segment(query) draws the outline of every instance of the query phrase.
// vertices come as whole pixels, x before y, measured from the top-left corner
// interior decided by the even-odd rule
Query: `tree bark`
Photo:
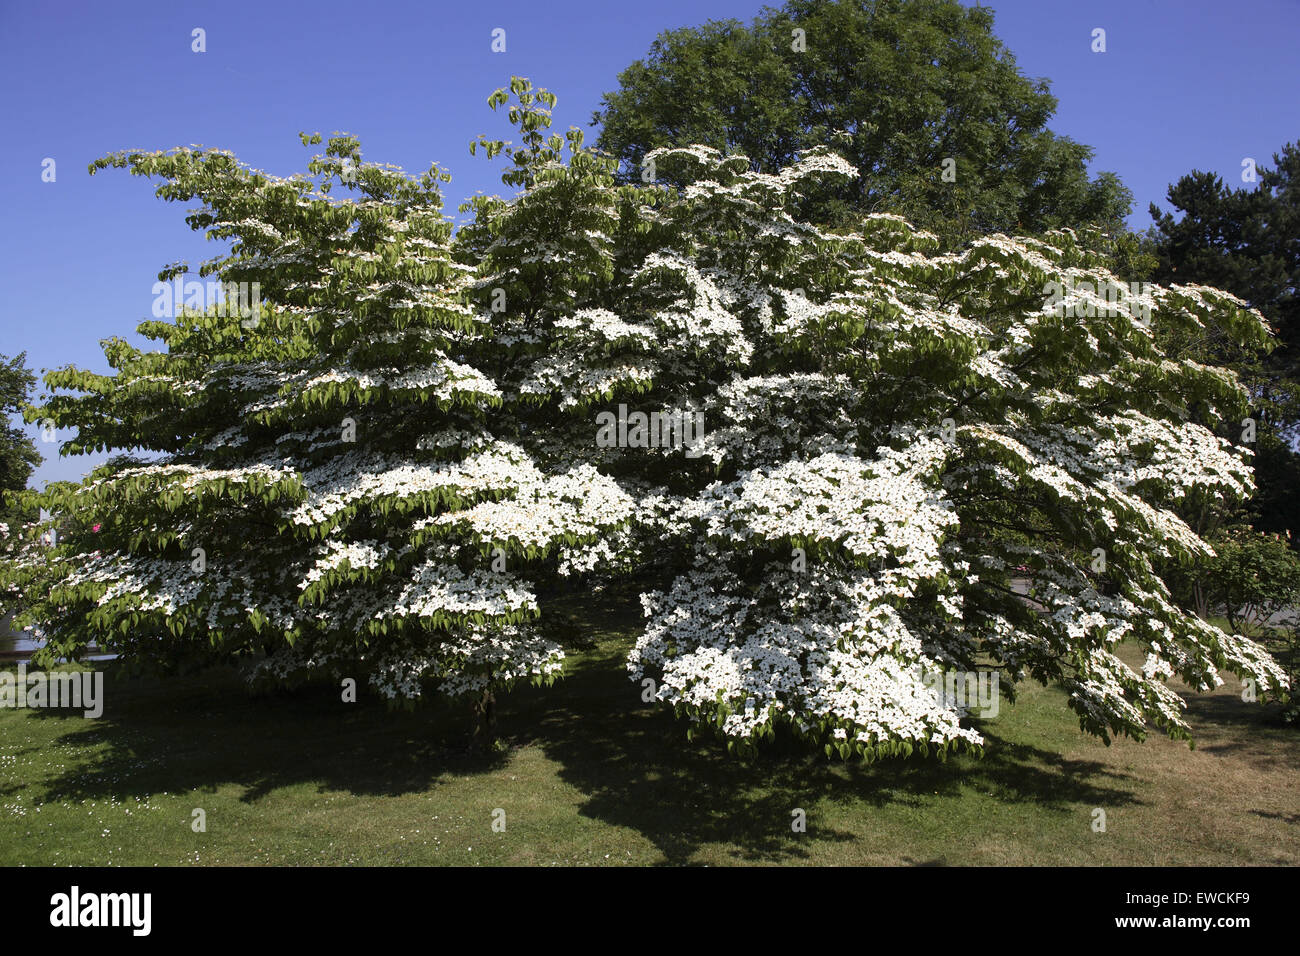
[[[477,746],[485,749],[489,749],[494,746],[496,739],[496,728],[495,695],[491,689],[485,689],[475,706],[475,710],[478,720],[474,735],[474,741]]]
[[[1197,615],[1203,620],[1208,619],[1209,614],[1208,597],[1200,582],[1193,585],[1193,597]]]

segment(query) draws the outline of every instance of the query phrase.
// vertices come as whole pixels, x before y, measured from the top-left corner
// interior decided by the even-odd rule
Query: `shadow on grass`
[[[1027,802],[1064,811],[1073,803],[1113,806],[1139,802],[1124,786],[1125,777],[1095,761],[1072,760],[1034,746],[1004,739],[985,726],[980,728],[987,740],[986,757],[951,757],[947,760],[893,760],[869,765],[835,762],[791,748],[768,747],[753,761],[738,761],[716,740],[685,741],[686,724],[660,706],[640,705],[639,688],[627,681],[618,650],[602,644],[600,657],[593,656],[566,678],[564,692],[548,698],[524,740],[538,746],[560,766],[559,777],[588,796],[580,811],[586,816],[637,831],[656,845],[669,863],[685,863],[705,844],[735,844],[741,859],[770,860],[807,857],[806,842],[854,840],[855,836],[828,828],[811,809],[818,804],[867,803],[877,808],[894,807],[933,817],[943,812],[938,804],[969,789],[991,793],[1004,802]],[[808,812],[808,832],[792,841],[791,822],[796,807]]]
[[[1278,742],[1297,739],[1297,728],[1283,724],[1279,718],[1282,708],[1274,702],[1244,702],[1238,694],[1184,693],[1188,705],[1185,717],[1192,726],[1198,750],[1208,754],[1241,756],[1261,767],[1267,768],[1289,763],[1291,759],[1287,753],[1279,751]]]
[[[294,693],[251,697],[234,671],[218,671],[162,683],[122,679],[106,667],[105,716],[92,722],[78,721],[76,711],[31,711],[34,719],[66,721],[78,727],[55,740],[55,745],[94,750],[89,770],[84,765],[51,783],[46,800],[67,800],[213,789],[232,783],[244,788],[243,801],[251,803],[280,787],[315,781],[322,792],[337,790],[371,796],[394,796],[436,787],[440,777],[497,770],[509,760],[506,753],[475,751],[466,746],[473,726],[468,708],[458,711],[445,704],[408,713],[392,712],[373,698],[345,704],[338,689],[311,685]]]
[[[588,634],[572,634],[572,645],[593,648],[572,661],[566,677],[552,688],[520,688],[499,700],[499,732],[510,748],[534,745],[558,765],[558,777],[585,795],[582,815],[635,831],[658,847],[667,863],[686,863],[706,844],[733,844],[739,859],[770,861],[807,858],[810,842],[856,839],[817,819],[816,805],[861,803],[935,817],[943,813],[942,801],[972,789],[1010,803],[1030,803],[1067,812],[1071,804],[1115,806],[1137,802],[1124,777],[1094,761],[1074,760],[983,727],[987,756],[888,762],[870,765],[832,763],[804,752],[772,747],[751,763],[734,759],[716,740],[686,742],[684,725],[663,708],[640,703],[639,687],[628,681],[623,663],[629,616],[593,608],[587,617]],[[471,752],[464,746],[471,724],[468,706],[440,704],[412,713],[391,713],[375,700],[343,705],[337,689],[315,686],[292,696],[249,698],[232,671],[161,684],[116,680],[109,670],[106,716],[90,724],[56,711],[32,712],[37,719],[76,722],[54,745],[95,751],[92,757],[46,785],[46,802],[203,791],[234,784],[243,788],[242,800],[252,803],[278,788],[313,783],[319,790],[378,796],[434,791],[445,777],[500,771],[510,754]],[[807,834],[791,832],[796,808],[808,813]]]
[[[1251,809],[1249,812],[1257,816],[1267,819],[1278,820],[1290,825],[1295,825],[1300,824],[1300,813],[1278,813]]]

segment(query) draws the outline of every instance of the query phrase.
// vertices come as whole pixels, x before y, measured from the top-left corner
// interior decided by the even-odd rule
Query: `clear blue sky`
[[[301,169],[308,156],[296,132],[345,130],[360,137],[366,158],[420,171],[436,160],[455,175],[447,190],[449,208],[477,190],[499,192],[498,167],[468,154],[467,143],[479,133],[505,134],[504,124],[484,105],[489,93],[517,73],[557,92],[556,126],[588,125],[602,92],[615,88],[617,71],[644,54],[659,30],[729,17],[749,20],[761,6],[756,0],[550,0],[546,2],[236,2],[23,3],[0,0],[0,111],[7,148],[0,150],[0,283],[5,291],[0,353],[26,352],[34,369],[74,365],[106,372],[98,340],[129,335],[150,310],[157,270],[182,258],[194,266],[218,251],[184,226],[184,204],[158,202],[146,181],[115,170],[88,177],[90,160],[118,149],[200,144],[233,150],[242,161],[282,176]],[[1167,185],[1192,168],[1213,170],[1237,184],[1243,156],[1265,164],[1282,143],[1300,139],[1300,0],[992,0],[997,32],[1027,75],[1049,78],[1060,105],[1051,128],[1095,148],[1094,170],[1115,170],[1136,195],[1132,226],[1148,226],[1147,203],[1163,200]],[[87,459],[58,459],[52,444],[37,444],[47,459],[33,480],[76,479],[90,466]],[[1106,29],[1107,53],[1091,53],[1091,31]],[[506,29],[507,52],[491,52],[491,30]],[[207,52],[191,52],[191,30],[205,29]],[[42,160],[56,160],[57,181],[41,182]]]

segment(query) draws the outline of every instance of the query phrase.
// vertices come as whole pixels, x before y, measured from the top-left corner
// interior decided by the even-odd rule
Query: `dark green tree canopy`
[[[1154,202],[1150,207],[1159,246],[1157,281],[1198,282],[1229,290],[1258,308],[1272,322],[1286,348],[1274,354],[1273,363],[1289,362],[1294,368],[1296,347],[1300,342],[1300,298],[1296,298],[1300,277],[1300,141],[1284,145],[1280,154],[1273,154],[1274,168],[1258,170],[1258,185],[1229,189],[1217,174],[1194,170],[1169,187],[1168,202],[1183,215],[1162,211]]]
[[[1091,149],[1045,128],[1057,105],[1045,82],[1021,75],[1013,57],[993,33],[993,11],[948,0],[790,0],[780,9],[767,8],[748,26],[732,19],[664,32],[653,42],[649,54],[619,74],[620,89],[605,95],[593,119],[603,127],[597,144],[620,160],[624,177],[638,176],[644,155],[654,148],[699,143],[747,156],[756,171],[775,173],[812,145],[831,142],[859,170],[859,177],[810,196],[805,213],[817,221],[841,225],[870,212],[895,212],[938,232],[959,237],[997,231],[1039,231],[1067,224],[1097,223],[1117,227],[1131,209],[1131,194],[1111,172],[1090,179],[1086,167]]]
[[[1236,348],[1227,337],[1218,334],[1185,345],[1200,361],[1232,367],[1253,392],[1255,413],[1261,424],[1255,463],[1259,490],[1252,504],[1253,524],[1260,530],[1300,532],[1300,504],[1294,492],[1300,481],[1300,457],[1294,452],[1293,441],[1300,411],[1300,245],[1300,147],[1299,140],[1273,156],[1274,168],[1259,168],[1257,184],[1230,189],[1217,174],[1194,170],[1169,187],[1167,200],[1182,216],[1150,206],[1155,225],[1150,232],[1158,262],[1154,277],[1157,282],[1198,283],[1228,290],[1260,310],[1275,329],[1279,346],[1266,356]]]
[[[0,521],[8,522],[26,517],[33,518],[34,514],[23,514],[14,501],[12,492],[25,489],[31,474],[42,459],[31,438],[12,424],[10,417],[25,406],[31,389],[35,383],[35,377],[26,366],[26,352],[11,358],[0,355],[0,412],[4,417],[0,434]]]

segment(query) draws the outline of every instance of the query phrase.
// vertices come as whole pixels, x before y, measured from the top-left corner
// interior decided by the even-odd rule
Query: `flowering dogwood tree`
[[[1267,689],[1284,684],[1284,673],[1259,645],[1220,630],[1174,605],[1153,564],[1159,559],[1198,560],[1210,551],[1174,511],[1187,499],[1241,499],[1252,487],[1248,451],[1190,421],[1193,408],[1238,434],[1246,395],[1230,373],[1161,356],[1151,330],[1158,322],[1194,331],[1213,315],[1245,342],[1262,343],[1268,333],[1261,316],[1230,295],[1199,287],[1135,288],[1123,285],[1068,230],[1038,240],[989,236],[942,256],[933,238],[893,216],[869,216],[856,233],[828,234],[789,218],[788,203],[808,174],[854,175],[830,154],[811,154],[777,177],[750,173],[743,162],[699,148],[661,151],[657,161],[689,166],[688,186],[663,209],[679,240],[675,266],[688,295],[700,339],[726,326],[727,346],[710,350],[708,373],[663,384],[676,394],[698,396],[698,382],[719,383],[705,398],[705,455],[718,470],[666,509],[665,531],[681,539],[691,561],[667,588],[644,596],[649,625],[631,656],[633,676],[656,672],[659,697],[740,742],[768,735],[782,722],[847,757],[982,744],[955,701],[933,692],[925,674],[997,666],[1012,682],[1027,675],[1063,686],[1084,730],[1142,737],[1148,724],[1184,736],[1183,702],[1164,682],[1175,673],[1194,687],[1212,689],[1225,668]],[[1145,663],[1134,670],[1116,652],[1125,641],[1145,651]]]
[[[548,681],[559,669],[563,651],[533,630],[538,605],[528,579],[557,547],[595,540],[630,514],[631,501],[592,468],[546,474],[509,435],[499,387],[481,368],[491,359],[487,319],[471,304],[471,268],[452,260],[450,222],[442,215],[439,183],[449,178],[435,166],[418,178],[362,161],[356,140],[336,136],[303,174],[283,180],[243,167],[226,152],[180,149],[165,153],[123,152],[95,162],[162,179],[158,196],[202,203],[187,221],[214,239],[231,240],[230,252],[205,263],[200,272],[255,291],[253,309],[231,310],[225,300],[139,326],[140,334],[166,344],[164,351],[142,351],[118,339],[105,343],[111,376],[69,368],[48,375],[48,385],[64,390],[31,415],[78,432],[64,452],[110,449],[136,452],[114,459],[79,486],[54,487],[39,500],[65,527],[56,544],[15,570],[24,585],[21,622],[41,626],[48,656],[76,655],[91,641],[131,659],[166,663],[247,659],[252,675],[289,681],[313,672],[365,676],[380,694],[399,703],[412,701],[430,684],[443,693],[487,692],[521,677]],[[185,270],[178,265],[159,275],[163,282]]]
[[[997,667],[1009,684],[1028,676],[1064,687],[1085,731],[1142,737],[1149,726],[1184,736],[1183,703],[1164,681],[1175,674],[1195,687],[1212,688],[1226,669],[1266,689],[1285,686],[1285,675],[1259,645],[1223,632],[1174,604],[1157,567],[1204,559],[1211,551],[1177,514],[1198,501],[1239,501],[1252,487],[1248,450],[1232,441],[1247,410],[1246,394],[1230,373],[1162,355],[1155,329],[1193,334],[1214,321],[1249,346],[1267,341],[1264,319],[1231,295],[1200,287],[1133,288],[1107,271],[1105,253],[1067,229],[1039,239],[983,238],[952,254],[896,216],[869,216],[855,232],[819,230],[790,214],[804,184],[856,172],[829,150],[812,150],[778,176],[753,173],[744,159],[697,147],[653,151],[641,185],[615,187],[607,160],[571,139],[569,164],[538,135],[513,157],[524,194],[511,202],[480,202],[475,237],[485,284],[523,298],[512,382],[542,405],[531,434],[565,463],[594,463],[637,500],[637,523],[606,540],[601,560],[638,569],[648,624],[628,659],[632,678],[652,681],[658,698],[743,746],[788,727],[845,756],[982,745],[958,700],[934,692],[928,674]],[[602,446],[592,416],[624,402],[649,413],[701,415],[703,433],[688,447]],[[520,81],[512,117],[538,131],[550,122]],[[1146,663],[1132,669],[1116,652],[1124,641],[1141,650]],[[674,189],[655,185],[655,168],[670,172]],[[1219,435],[1193,421],[1221,421]]]
[[[235,246],[203,269],[232,282],[260,282],[262,305],[253,321],[212,309],[142,326],[167,352],[108,343],[111,377],[65,369],[46,381],[68,391],[32,414],[79,430],[69,449],[146,450],[158,457],[114,460],[80,486],[54,489],[41,500],[66,526],[59,543],[16,569],[30,598],[24,620],[46,626],[51,654],[75,653],[91,639],[144,659],[245,657],[260,675],[364,672],[388,698],[412,701],[427,685],[452,694],[555,673],[561,651],[529,628],[539,606],[530,584],[543,574],[632,573],[642,585],[646,624],[628,658],[629,675],[690,720],[745,748],[785,728],[842,757],[981,747],[961,701],[933,690],[930,674],[997,668],[1009,688],[1028,677],[1064,687],[1084,729],[1101,735],[1188,734],[1170,676],[1211,689],[1226,669],[1266,691],[1285,686],[1285,674],[1258,644],[1223,632],[1175,604],[1159,569],[1211,553],[1178,513],[1195,502],[1239,500],[1252,490],[1249,451],[1239,443],[1247,395],[1229,372],[1163,355],[1152,330],[1219,326],[1249,345],[1268,339],[1262,316],[1212,288],[1123,286],[1088,241],[1067,230],[1036,239],[988,236],[951,253],[895,215],[867,216],[855,230],[826,231],[792,216],[802,189],[856,171],[829,149],[811,149],[779,174],[753,173],[745,159],[694,146],[650,152],[642,183],[616,185],[612,159],[549,131],[554,96],[518,79],[489,102],[507,108],[522,140],[475,144],[508,159],[513,198],[479,197],[464,207],[473,217],[454,238],[441,210],[437,166],[418,179],[362,161],[354,139],[335,138],[302,176],[279,181],[217,152],[127,153],[99,161],[164,179],[159,195],[203,202],[190,223]]]

